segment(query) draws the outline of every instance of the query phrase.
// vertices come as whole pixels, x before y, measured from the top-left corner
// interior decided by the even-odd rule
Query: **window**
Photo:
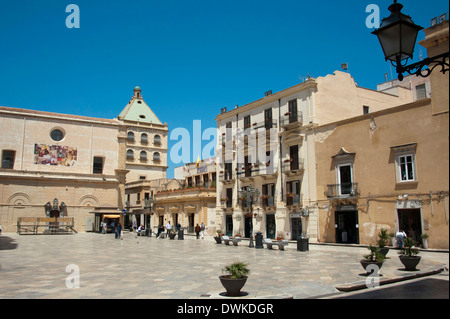
[[[129,132],[128,131],[127,136],[128,141],[133,142],[135,141],[135,137],[133,132]]]
[[[141,151],[140,154],[140,160],[146,161],[147,159],[147,152],[145,151]]]
[[[413,155],[409,154],[411,155],[405,155],[399,156],[399,161],[400,179],[402,182],[405,181],[413,181],[415,180],[414,173],[414,168]]]
[[[161,137],[159,135],[155,135],[154,138],[154,144],[157,145],[161,145]]]
[[[363,114],[365,115],[370,113],[370,109],[369,106],[363,106]]]
[[[298,205],[300,202],[300,181],[288,181],[286,184],[286,205],[289,206],[294,205]]]
[[[139,176],[139,180],[146,180],[146,176]],[[146,194],[148,194],[147,192]],[[147,197],[146,199],[148,199]]]
[[[62,130],[58,129],[53,129],[50,134],[51,138],[55,141],[60,141],[64,138],[64,134]]]
[[[142,133],[144,134],[141,134],[141,143],[146,144],[148,143],[148,135],[146,133]]]
[[[413,182],[417,181],[417,176],[415,159],[415,155],[417,144],[414,143],[392,147],[391,149],[394,153],[395,159],[396,179],[397,183],[409,182]]]
[[[226,141],[231,141],[232,139],[232,122],[227,122],[226,125]]]
[[[93,174],[103,174],[103,165],[104,161],[103,157],[94,157],[93,162]]]
[[[161,161],[160,153],[156,152],[153,154],[153,161],[159,161],[157,162]]]
[[[127,159],[132,159],[134,158],[134,154],[133,150],[129,150],[131,149],[127,150]]]
[[[423,99],[427,97],[426,90],[426,85],[424,84],[422,84],[415,87],[416,91],[416,99],[418,100]]]
[[[246,116],[244,118],[244,130],[248,128],[250,128],[251,124],[251,119],[250,115]]]
[[[15,155],[15,151],[9,150],[3,150],[2,155],[2,161],[1,168],[6,169],[13,169],[14,167]]]

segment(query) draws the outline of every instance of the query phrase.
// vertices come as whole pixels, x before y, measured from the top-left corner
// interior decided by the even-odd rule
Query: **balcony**
[[[281,126],[282,127],[286,130],[293,128],[300,127],[301,127],[303,123],[303,119],[302,112],[298,112],[297,114],[293,114],[289,112],[283,115],[280,122]]]
[[[341,204],[356,204],[356,201],[360,193],[357,183],[343,183],[341,184],[335,184],[327,185],[327,190],[325,194],[329,200],[337,200]]]
[[[264,209],[269,210],[267,209],[274,208],[275,206],[275,200],[274,196],[265,197],[264,194],[261,198],[261,205]]]
[[[283,164],[282,168],[284,173],[288,176],[292,176],[299,175],[303,174],[304,170],[304,160],[301,158],[297,159],[289,159],[284,161]]]
[[[301,204],[301,195],[297,194],[291,195],[286,194],[286,206],[291,207],[296,206],[300,206]]]
[[[226,171],[222,171],[219,173],[219,177],[222,183],[223,182],[225,184],[232,183],[234,182],[234,178],[232,170],[224,170]]]

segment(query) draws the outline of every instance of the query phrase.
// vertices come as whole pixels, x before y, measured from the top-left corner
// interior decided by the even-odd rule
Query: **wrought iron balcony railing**
[[[357,197],[359,194],[358,183],[344,183],[340,184],[337,184],[327,185],[327,190],[324,194],[329,198],[342,198]]]

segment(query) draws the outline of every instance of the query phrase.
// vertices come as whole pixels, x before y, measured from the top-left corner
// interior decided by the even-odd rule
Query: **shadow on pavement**
[[[8,250],[17,249],[18,245],[12,238],[4,236],[0,236],[0,250]]]

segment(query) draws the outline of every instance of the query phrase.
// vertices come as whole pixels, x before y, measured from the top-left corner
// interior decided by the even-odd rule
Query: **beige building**
[[[420,234],[429,234],[428,248],[449,249],[449,132],[448,73],[444,75],[436,68],[430,77],[431,98],[424,98],[392,108],[319,126],[307,137],[315,141],[317,188],[317,206],[319,213],[317,238],[322,242],[375,244],[378,232],[383,228],[395,233],[400,229],[405,231],[408,236],[422,244]],[[426,47],[430,56],[440,53],[437,47],[448,51],[448,21],[425,30],[426,39],[420,43]]]
[[[171,183],[163,190],[157,192],[155,196],[156,202],[155,206],[153,227],[160,225],[165,225],[170,221],[172,225],[180,224],[189,233],[194,233],[194,227],[198,224],[204,223],[207,235],[215,235],[216,223],[216,166],[212,159],[205,159],[195,163],[189,163],[175,169],[176,175],[180,184]]]
[[[289,239],[295,239],[304,234],[316,242],[318,237],[319,223],[317,207],[315,138],[310,138],[318,126],[373,112],[384,110],[413,101],[409,88],[398,87],[394,92],[385,93],[359,87],[349,73],[337,71],[333,74],[315,79],[311,78],[299,84],[276,93],[266,92],[265,97],[246,105],[229,110],[224,109],[216,118],[219,135],[216,153],[221,161],[217,171],[218,180],[217,189],[217,227],[223,229],[229,235],[239,233],[249,238],[252,225],[254,231],[261,231],[264,237],[274,238],[280,236]],[[250,207],[248,199],[240,198],[239,191],[247,189],[251,185],[261,193],[253,205],[253,216],[250,215]],[[323,134],[318,138],[326,138]]]
[[[144,176],[148,179],[165,177],[167,155],[167,124],[162,124],[142,99],[140,89],[136,88],[130,102],[116,119],[104,119],[29,110],[7,107],[0,107],[0,125],[4,130],[0,139],[0,152],[2,161],[0,171],[0,222],[5,232],[16,232],[18,218],[25,217],[33,218],[58,217],[73,218],[75,231],[99,231],[100,222],[106,219],[124,222],[122,211],[125,207],[125,183]],[[138,137],[138,141],[131,141],[131,133]],[[147,144],[143,139],[147,134]],[[52,205],[56,198],[58,204]]]

